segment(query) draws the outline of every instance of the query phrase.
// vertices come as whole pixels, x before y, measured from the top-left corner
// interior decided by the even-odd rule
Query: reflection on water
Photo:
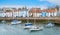
[[[23,27],[24,24],[14,25],[2,24],[0,24],[0,35],[60,35],[60,26],[56,26],[52,28],[44,28],[43,31],[31,32],[29,30],[25,30]],[[43,25],[45,24],[41,24],[39,25]],[[38,25],[38,24],[37,23],[37,25]]]

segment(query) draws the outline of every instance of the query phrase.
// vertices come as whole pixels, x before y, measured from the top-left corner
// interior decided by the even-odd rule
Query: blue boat
[[[32,26],[32,23],[26,23],[25,26]]]
[[[30,29],[31,28],[33,24],[31,23],[25,23],[24,29]]]

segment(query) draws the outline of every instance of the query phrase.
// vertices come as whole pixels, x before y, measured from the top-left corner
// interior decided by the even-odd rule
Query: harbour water
[[[8,24],[0,24],[0,35],[60,35],[60,26],[56,26],[51,28],[45,28],[41,31],[37,31],[31,32],[29,30],[25,30],[23,27],[24,24],[23,23],[21,24],[15,25],[11,25],[7,23]],[[39,25],[43,25],[45,24],[41,24]],[[37,25],[38,27],[38,24]]]

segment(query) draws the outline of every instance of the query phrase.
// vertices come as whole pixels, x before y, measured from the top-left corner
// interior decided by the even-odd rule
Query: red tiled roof
[[[34,13],[34,12],[38,13],[43,11],[41,10],[36,8],[32,8],[31,10],[30,8],[30,12]]]
[[[30,9],[30,12],[34,13],[37,12],[35,13],[46,12],[58,12],[57,9],[45,9],[41,10],[38,8],[34,8]]]
[[[57,9],[51,9],[47,10],[49,9],[45,9],[41,11],[44,12],[58,12]]]
[[[52,10],[54,9],[50,10],[46,10],[46,12],[57,12],[57,10]]]

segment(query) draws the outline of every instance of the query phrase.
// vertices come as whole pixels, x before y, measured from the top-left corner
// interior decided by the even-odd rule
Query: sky
[[[56,5],[60,5],[60,0],[39,0],[42,1],[47,1],[51,3],[58,4]]]
[[[60,4],[60,0],[0,0],[0,6],[3,5],[19,5],[32,6],[39,6],[50,7],[55,6]]]

